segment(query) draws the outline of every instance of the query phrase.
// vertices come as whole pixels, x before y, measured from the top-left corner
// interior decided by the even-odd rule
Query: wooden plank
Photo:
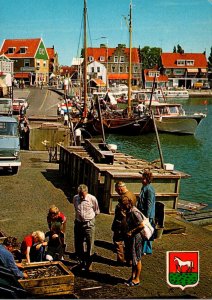
[[[46,296],[55,295],[72,294],[74,291],[74,285],[68,284],[56,284],[49,286],[42,286],[32,287],[26,290],[29,292],[34,295],[41,295]]]

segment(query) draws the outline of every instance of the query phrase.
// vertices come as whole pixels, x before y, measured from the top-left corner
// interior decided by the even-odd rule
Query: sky
[[[180,45],[186,52],[201,53],[205,51],[207,58],[210,54],[212,45],[212,0],[132,0],[132,41],[133,47],[142,47],[146,46],[162,48],[163,52],[172,52],[174,46]],[[42,38],[46,47],[54,47],[59,56],[59,61],[60,65],[71,65],[73,57],[79,57],[83,46],[83,30],[82,26],[83,16],[83,0],[32,0],[28,1],[24,0],[0,0],[0,46],[4,39]],[[100,43],[108,44],[108,47],[115,47],[119,44],[129,44],[128,23],[130,0],[87,0],[88,24],[87,41],[88,47],[99,47]]]

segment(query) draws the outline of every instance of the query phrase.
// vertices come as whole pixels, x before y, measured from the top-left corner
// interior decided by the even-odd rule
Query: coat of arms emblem
[[[178,287],[182,289],[183,290],[187,287],[192,287],[196,286],[199,282],[199,251],[169,251],[168,250],[166,259],[167,269],[167,283],[172,287]]]

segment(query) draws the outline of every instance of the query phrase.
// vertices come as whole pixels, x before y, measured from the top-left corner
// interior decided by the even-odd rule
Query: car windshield
[[[0,122],[0,136],[2,135],[17,136],[17,123],[13,122]]]

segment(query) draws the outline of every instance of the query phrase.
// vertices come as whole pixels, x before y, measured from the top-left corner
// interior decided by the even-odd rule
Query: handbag
[[[144,226],[141,230],[140,232],[143,239],[144,238],[145,240],[149,240],[152,236],[154,232],[154,228],[153,227],[149,221],[149,218],[147,218],[142,214],[144,218],[143,222]]]

